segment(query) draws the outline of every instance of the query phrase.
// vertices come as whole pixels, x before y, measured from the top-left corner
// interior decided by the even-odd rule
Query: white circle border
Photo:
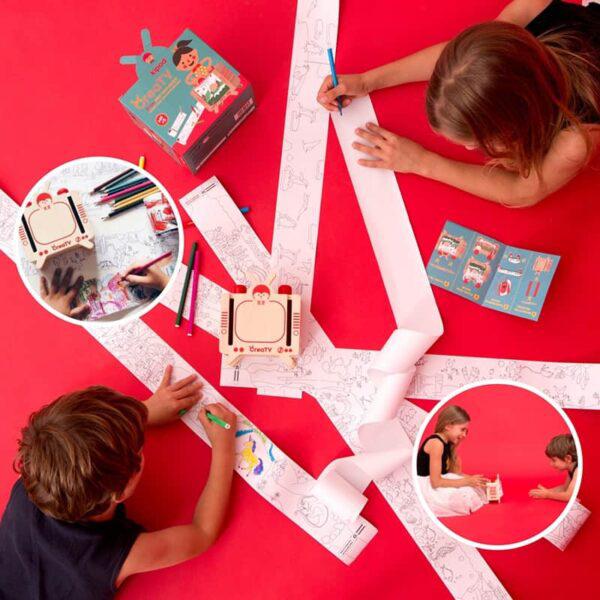
[[[123,325],[140,318],[148,313],[155,307],[174,284],[183,260],[184,244],[184,230],[178,208],[165,186],[154,176],[134,163],[114,157],[106,156],[87,156],[70,160],[54,168],[43,175],[30,189],[18,210],[19,215],[13,236],[17,270],[22,281],[32,297],[48,312],[68,323],[86,328],[109,328]],[[172,208],[177,222],[179,238],[178,257],[172,274],[166,286],[157,297],[141,309],[125,316],[121,319],[110,321],[94,321],[80,320],[69,317],[57,311],[42,300],[38,291],[34,290],[28,278],[23,272],[21,263],[22,259],[21,245],[18,234],[20,219],[27,201],[37,188],[49,177],[72,163],[91,163],[99,160],[112,162],[127,168],[132,168],[155,183],[168,200]]]
[[[442,398],[429,413],[420,427],[416,437],[417,441],[413,447],[412,466],[412,472],[413,484],[420,504],[434,524],[445,533],[459,542],[478,549],[499,551],[517,549],[534,543],[553,531],[566,517],[577,499],[583,476],[583,458],[580,441],[574,426],[562,407],[553,400],[544,392],[530,385],[524,383],[506,379],[490,379],[488,380],[481,380],[464,386]],[[417,460],[418,446],[428,425],[439,410],[456,396],[468,390],[488,385],[503,385],[522,388],[537,395],[551,405],[561,416],[567,425],[574,439],[578,455],[578,467],[579,473],[573,494],[560,515],[545,529],[533,536],[524,540],[510,544],[487,544],[472,541],[459,535],[444,524],[436,517],[424,498],[418,482],[417,467]]]

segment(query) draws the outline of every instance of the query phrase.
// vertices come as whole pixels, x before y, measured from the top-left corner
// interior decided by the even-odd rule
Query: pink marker
[[[187,335],[192,337],[195,317],[195,313],[197,297],[198,282],[199,276],[199,255],[200,253],[198,249],[194,257],[194,262],[192,276],[192,291],[190,309],[189,313]]]
[[[147,269],[151,266],[164,259],[172,255],[172,251],[163,254],[149,262],[143,265],[132,270],[129,274],[137,275],[141,273]]]

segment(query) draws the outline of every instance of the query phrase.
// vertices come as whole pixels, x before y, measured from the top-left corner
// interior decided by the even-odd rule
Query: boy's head
[[[546,455],[550,458],[550,462],[552,467],[558,470],[570,470],[573,466],[577,464],[577,450],[573,436],[570,434],[563,434],[553,437],[549,442],[545,451]]]
[[[28,425],[22,431],[15,467],[21,476],[28,495],[40,510],[54,518],[74,522],[84,520],[103,513],[115,502],[122,501],[133,492],[143,465],[142,449],[148,410],[143,403],[105,387],[95,386],[62,396],[30,416]]]

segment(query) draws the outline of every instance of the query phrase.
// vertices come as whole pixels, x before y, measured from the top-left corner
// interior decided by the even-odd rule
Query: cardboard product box
[[[142,30],[143,53],[139,55],[121,57],[121,64],[135,64],[138,80],[119,100],[137,124],[175,159],[195,173],[214,151],[218,149],[256,107],[252,87],[246,79],[190,30],[186,29],[169,48],[152,45],[148,30]]]

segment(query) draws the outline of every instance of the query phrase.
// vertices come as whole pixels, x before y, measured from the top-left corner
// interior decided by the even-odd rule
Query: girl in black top
[[[339,84],[333,88],[330,76],[325,79],[318,93],[318,101],[329,110],[337,110],[336,97],[347,107],[355,98],[379,89],[415,81],[429,81],[426,100],[426,110],[430,126],[442,136],[469,149],[479,148],[496,168],[452,160],[427,150],[418,144],[371,123],[356,131],[360,139],[352,145],[367,156],[357,162],[367,167],[385,168],[404,173],[414,173],[445,183],[486,199],[514,207],[532,206],[564,185],[585,167],[595,152],[600,135],[600,4],[578,5],[560,0],[512,0],[494,21],[470,27],[450,42],[443,42],[391,63],[357,75],[338,75]]]
[[[436,421],[435,433],[422,442],[417,455],[417,471],[421,491],[425,500],[435,515],[441,517],[469,514],[486,504],[485,485],[488,480],[481,475],[467,475],[462,473],[460,458],[456,454],[456,447],[467,437],[470,421],[468,413],[461,407],[454,405],[448,405],[441,410]]]

